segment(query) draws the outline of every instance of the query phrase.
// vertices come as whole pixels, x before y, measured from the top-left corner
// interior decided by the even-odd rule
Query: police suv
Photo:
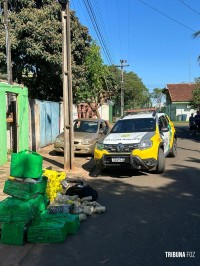
[[[94,158],[96,166],[100,169],[117,167],[120,168],[129,168],[141,170],[146,170],[155,169],[156,173],[163,173],[165,169],[165,157],[169,155],[173,157],[177,156],[177,137],[175,128],[166,113],[155,113],[140,113],[127,115],[116,122],[108,135],[96,143],[94,151]]]

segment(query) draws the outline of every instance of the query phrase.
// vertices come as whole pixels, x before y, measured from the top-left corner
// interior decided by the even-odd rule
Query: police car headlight
[[[147,149],[152,147],[152,141],[151,140],[148,140],[140,142],[139,149],[142,150]]]

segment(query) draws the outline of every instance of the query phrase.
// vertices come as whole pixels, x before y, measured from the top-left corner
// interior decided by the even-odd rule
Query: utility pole
[[[124,114],[124,67],[126,67],[130,65],[125,65],[126,62],[127,64],[127,60],[120,60],[120,62],[121,64],[116,67],[120,67],[121,69],[121,116],[125,115]]]
[[[9,26],[8,9],[8,0],[5,0],[4,3],[4,23],[5,27],[6,41],[6,50],[7,66],[7,76],[8,84],[12,84],[13,82],[12,74],[12,70],[11,53],[11,48],[10,37]]]
[[[5,0],[4,3],[3,9],[4,11],[4,24],[5,30],[6,50],[6,54],[7,74],[7,81],[9,85],[13,84],[12,70],[11,51],[10,31],[10,22],[8,14],[8,0]],[[16,98],[13,94],[9,93],[7,93],[7,111],[8,115],[12,117],[12,123],[9,123],[9,128],[11,148],[14,152],[17,152],[17,139],[16,141],[17,135],[17,125],[14,121],[16,120],[15,106],[16,102]]]
[[[74,170],[74,142],[73,121],[73,117],[72,90],[72,86],[71,63],[71,58],[70,23],[70,17],[69,4],[69,0],[58,0],[62,7],[61,11],[62,23],[62,61],[63,83],[63,100],[64,122],[64,170]]]

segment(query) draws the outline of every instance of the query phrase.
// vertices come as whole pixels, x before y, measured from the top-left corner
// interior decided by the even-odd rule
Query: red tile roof
[[[189,84],[167,84],[167,86],[163,91],[163,93],[168,94],[172,102],[189,102],[191,100],[192,96],[192,92],[194,89],[196,85],[197,84],[191,83],[187,83]]]

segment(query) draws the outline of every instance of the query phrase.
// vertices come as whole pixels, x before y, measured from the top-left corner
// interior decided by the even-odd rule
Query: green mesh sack
[[[5,244],[16,245],[24,245],[24,244],[26,241],[26,229],[27,222],[11,222],[7,223],[3,223],[2,226],[1,239],[1,243]]]
[[[40,212],[42,212],[46,209],[47,205],[47,196],[45,195],[39,194],[35,199],[29,200],[32,201],[33,206],[35,210],[35,215],[40,214]]]
[[[42,177],[35,183],[22,182],[15,180],[6,180],[4,184],[4,188],[3,192],[8,195],[27,200],[32,198],[37,194],[41,193],[45,194],[46,193],[47,179],[46,177]]]
[[[63,213],[50,214],[48,210],[44,210],[46,211],[40,213],[39,218],[38,216],[37,221],[43,221],[56,220],[56,219],[65,221],[67,223],[68,233],[71,234],[76,234],[80,226],[80,223],[79,216],[75,214]]]
[[[46,207],[44,196],[40,194],[36,198],[28,200],[24,200],[12,197],[9,197],[0,202],[0,222],[25,221],[28,221],[34,218],[34,216],[39,214],[39,212],[44,211]]]
[[[10,171],[10,175],[14,177],[29,178],[40,178],[42,175],[42,169],[43,157],[37,153],[33,151],[27,150],[23,150],[23,151],[16,153],[12,153],[11,158]]]
[[[68,234],[68,229],[67,224],[65,221],[57,219],[52,219],[50,220],[43,220],[37,221],[33,223],[28,227],[27,234],[27,242],[34,243],[59,243],[64,242]]]

